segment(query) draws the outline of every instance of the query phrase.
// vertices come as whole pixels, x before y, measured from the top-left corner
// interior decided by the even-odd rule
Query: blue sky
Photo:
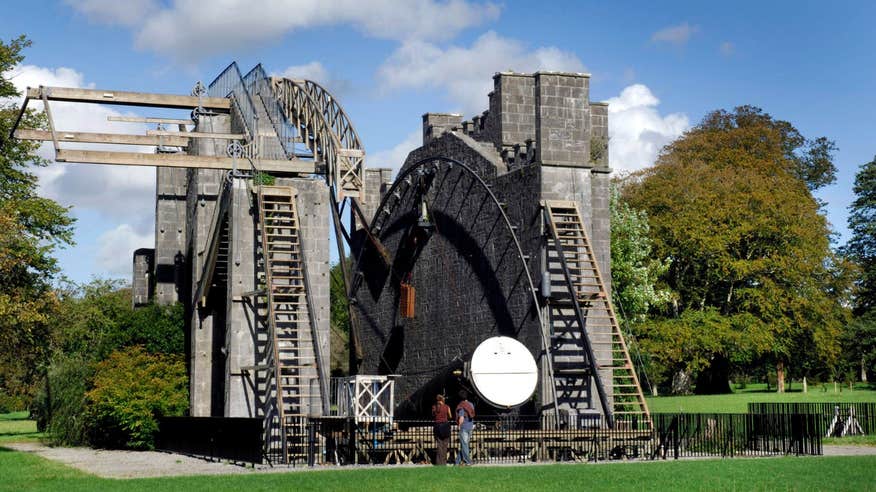
[[[837,183],[818,193],[841,243],[847,238],[846,219],[855,170],[876,155],[876,54],[872,33],[876,4],[869,2],[659,2],[502,2],[418,0],[351,1],[235,0],[211,2],[190,0],[29,1],[7,6],[0,20],[0,39],[26,33],[34,43],[24,63],[13,72],[17,85],[59,85],[187,94],[198,79],[207,83],[234,59],[246,70],[260,61],[269,72],[315,78],[335,91],[362,136],[372,166],[397,166],[416,144],[423,112],[458,111],[469,117],[485,109],[492,73],[499,71],[565,70],[591,72],[591,99],[610,101],[611,163],[618,171],[638,169],[651,164],[658,150],[711,110],[750,103],[794,124],[807,138],[825,136],[837,142]],[[80,282],[94,275],[129,278],[131,250],[152,245],[154,170],[54,163],[40,172],[44,193],[71,207],[78,221],[75,246],[59,253],[65,275]],[[106,116],[119,113],[153,115],[153,111],[77,106],[55,109],[59,129],[125,132],[145,130],[137,125],[108,124]]]

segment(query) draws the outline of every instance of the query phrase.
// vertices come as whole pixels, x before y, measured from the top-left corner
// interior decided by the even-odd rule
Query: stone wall
[[[375,219],[381,242],[392,256],[391,265],[385,265],[367,243],[359,269],[363,280],[354,304],[362,322],[362,337],[366,358],[360,373],[402,374],[396,385],[400,412],[416,411],[425,391],[441,391],[436,385],[486,337],[502,334],[521,339],[539,362],[544,380],[542,325],[548,338],[558,323],[541,298],[533,298],[531,287],[539,289],[548,265],[541,204],[543,200],[576,201],[607,285],[610,289],[610,229],[608,207],[609,175],[607,149],[595,157],[591,151],[592,138],[607,144],[607,105],[589,102],[589,75],[543,72],[534,74],[496,73],[487,112],[459,125],[445,115],[425,115],[423,146],[410,152],[401,174],[415,163],[437,157],[452,158],[469,166],[488,186],[484,189],[475,179],[443,164],[422,166],[394,184],[385,211],[378,210]],[[535,145],[534,160],[517,162],[509,169],[499,153],[516,145],[525,147],[528,139]],[[401,318],[398,305],[402,282],[416,288],[414,318]],[[588,379],[572,407],[589,411],[598,406]],[[522,248],[523,260],[502,217],[503,209]],[[551,401],[550,389],[542,384],[537,401],[542,404]],[[584,353],[576,352],[569,361],[582,365]],[[489,189],[501,204],[496,206],[485,190]],[[555,271],[545,277],[559,286]],[[428,217],[422,216],[422,201],[427,203]],[[596,354],[601,363],[606,355]],[[434,230],[422,225],[432,223]]]
[[[383,264],[366,243],[365,261],[360,263],[364,281],[355,295],[366,358],[360,372],[366,374],[402,374],[406,376],[397,380],[397,403],[412,398],[414,392],[448,366],[468,357],[479,343],[490,336],[503,335],[518,338],[537,355],[541,343],[537,311],[526,275],[511,232],[504,221],[501,208],[476,178],[458,166],[439,165],[437,171],[431,164],[410,173],[410,185],[403,178],[392,192],[400,197],[393,201],[389,213],[379,221],[379,239],[393,255],[391,266]],[[495,169],[489,161],[466,145],[456,135],[446,134],[411,154],[405,167],[432,154],[453,157],[472,166],[478,175],[487,175],[498,196],[507,188],[509,200],[519,200],[520,195],[513,184],[532,178],[522,172],[509,176],[500,184],[495,178]],[[398,307],[401,282],[408,282],[416,289],[415,318],[401,319]],[[429,227],[420,228],[422,199],[427,203]],[[515,214],[513,221],[524,221],[523,214]]]
[[[186,216],[186,197],[187,169],[173,168],[156,168],[155,252],[154,279],[155,284],[154,295],[157,303],[164,305],[186,299],[183,284],[185,276],[184,272],[186,259],[184,254],[187,240],[185,228]]]
[[[220,170],[188,169],[186,192],[186,223],[188,284],[186,290],[188,354],[190,383],[190,412],[192,416],[223,416],[225,409],[225,392],[224,387],[226,366],[223,351],[226,340],[225,331],[225,319],[226,311],[224,295],[214,299],[210,304],[202,307],[194,297],[202,271],[203,252],[206,248],[214,209],[220,187],[228,172]],[[224,155],[227,142],[223,140],[195,139],[190,152],[196,155]],[[230,132],[230,119],[228,115],[201,116],[198,122],[198,131]]]
[[[134,307],[144,306],[148,304],[152,298],[154,285],[153,283],[154,275],[153,276],[154,266],[155,250],[151,248],[140,248],[135,251],[133,255],[132,299],[132,303]]]
[[[462,115],[453,113],[427,113],[422,116],[423,124],[423,141],[425,145],[446,132],[461,126]]]
[[[370,223],[379,204],[388,189],[391,185],[393,176],[393,170],[389,168],[366,168],[364,173],[365,193],[365,197],[360,203],[363,213]]]
[[[537,159],[544,165],[565,166],[590,166],[590,152],[589,77],[581,75],[540,72],[535,74]]]

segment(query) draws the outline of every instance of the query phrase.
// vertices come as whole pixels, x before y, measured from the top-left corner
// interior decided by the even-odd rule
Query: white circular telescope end
[[[474,351],[469,366],[470,379],[479,396],[488,403],[496,407],[509,408],[520,405],[528,400],[534,392],[537,384],[538,376],[536,362],[527,348],[517,340],[507,337],[492,337],[482,342]]]

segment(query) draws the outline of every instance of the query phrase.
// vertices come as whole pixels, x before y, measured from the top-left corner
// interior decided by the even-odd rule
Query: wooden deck
[[[578,462],[648,456],[653,452],[654,435],[651,431],[643,430],[575,429],[547,430],[529,429],[521,430],[476,429],[473,433],[471,443],[472,460],[479,462],[573,461]],[[431,427],[414,427],[403,430],[375,426],[371,429],[359,429],[356,439],[356,462],[409,463],[430,463],[436,447]],[[452,458],[458,446],[458,435],[454,429],[450,445]]]

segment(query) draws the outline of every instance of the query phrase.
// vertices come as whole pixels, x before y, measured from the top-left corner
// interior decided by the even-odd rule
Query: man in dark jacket
[[[474,425],[473,420],[475,416],[475,412],[474,405],[468,401],[468,392],[462,389],[459,393],[460,401],[456,408],[457,423],[459,427],[459,437],[460,447],[455,464],[462,466],[471,466],[470,445],[470,441]]]

